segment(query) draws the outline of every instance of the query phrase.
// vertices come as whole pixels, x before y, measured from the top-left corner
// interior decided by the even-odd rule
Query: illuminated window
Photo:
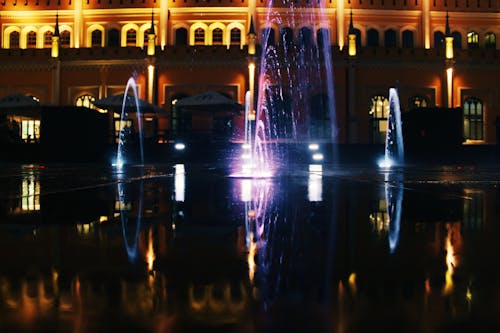
[[[70,32],[66,30],[60,34],[60,43],[61,47],[69,48],[70,46]]]
[[[102,46],[102,31],[98,30],[94,30],[91,34],[91,46],[94,47],[98,47]]]
[[[202,28],[198,28],[195,30],[194,37],[194,41],[195,45],[204,45],[205,43],[205,30]]]
[[[92,109],[95,109],[95,107],[93,103],[95,101],[95,97],[94,97],[90,95],[82,95],[77,98],[76,101],[75,105],[79,107],[84,107]]]
[[[479,34],[473,31],[468,33],[467,34],[467,43],[469,48],[477,48],[479,45]]]
[[[387,121],[389,110],[389,106],[388,99],[384,96],[379,95],[372,97],[371,102],[369,113],[370,121],[370,130],[371,134],[370,137],[371,143],[384,143],[385,141],[387,126]]]
[[[212,44],[215,45],[222,45],[223,43],[223,33],[222,29],[218,28],[217,28],[212,31]]]
[[[9,37],[10,41],[10,48],[16,49],[14,48],[19,48],[20,35],[19,32],[15,31],[11,32]]]
[[[188,43],[188,33],[187,29],[183,28],[177,28],[175,32],[175,45],[187,45]]]
[[[378,47],[379,45],[379,34],[377,30],[373,29],[369,29],[367,32],[367,46],[370,47]]]
[[[485,47],[488,48],[496,49],[496,35],[493,33],[491,32],[489,32],[485,34]]]
[[[36,42],[37,36],[35,31],[29,31],[27,35],[27,48],[36,48]]]
[[[389,217],[387,213],[387,207],[386,209],[387,204],[385,199],[380,199],[378,200],[374,200],[372,206],[372,211],[369,215],[369,220],[372,230],[377,236],[382,237],[387,234],[389,226]]]
[[[402,47],[405,48],[413,48],[414,46],[414,35],[413,31],[408,30],[404,30],[402,34]]]
[[[466,140],[483,140],[483,105],[482,101],[474,97],[470,97],[465,100],[463,108],[464,118],[464,135]]]
[[[24,211],[36,211],[40,210],[40,180],[35,174],[31,173],[23,177],[22,181],[22,185],[21,191],[22,195],[21,202],[21,209]]]
[[[44,34],[44,47],[46,48],[50,48],[52,44],[52,40],[53,34],[51,31],[46,31]]]
[[[21,139],[28,143],[34,143],[39,141],[40,135],[40,120],[37,120],[30,119],[26,120],[21,120]]]
[[[241,33],[240,29],[236,28],[232,28],[230,32],[230,41],[231,45],[240,45],[241,41]]]
[[[429,102],[427,98],[419,95],[415,95],[417,96],[412,96],[409,101],[409,110],[415,109],[418,108],[424,108],[429,106]]]
[[[396,33],[396,31],[392,29],[389,29],[384,32],[384,43],[385,47],[393,48],[397,46]]]
[[[126,45],[129,46],[136,46],[136,30],[132,29],[129,29],[126,34]]]
[[[434,47],[437,48],[443,48],[445,45],[445,37],[444,33],[440,31],[436,31],[435,33],[434,31]]]

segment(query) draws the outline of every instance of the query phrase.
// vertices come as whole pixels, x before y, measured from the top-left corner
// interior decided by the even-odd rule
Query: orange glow
[[[350,288],[353,294],[355,294],[357,293],[356,276],[356,272],[355,274],[354,272],[349,275],[349,279],[348,280]]]
[[[153,235],[152,228],[149,229],[148,238],[148,247],[147,251],[146,256],[148,266],[148,270],[150,273],[153,269],[153,265],[155,258],[155,256],[153,246]]]
[[[454,281],[453,283],[453,274],[458,263],[456,257],[454,245],[454,239],[455,235],[459,236],[458,231],[456,233],[452,224],[446,224],[447,234],[445,242],[446,256],[446,265],[447,269],[445,275],[445,285],[442,292],[446,295],[451,293],[453,290]]]
[[[447,107],[452,107],[453,79],[453,67],[452,69],[451,67],[446,70],[447,78]]]
[[[257,248],[257,243],[253,241],[255,240],[253,238],[253,234],[251,234],[250,237],[250,244],[249,246],[247,258],[248,268],[249,279],[251,283],[253,283],[255,272],[256,264],[254,259],[256,254]]]

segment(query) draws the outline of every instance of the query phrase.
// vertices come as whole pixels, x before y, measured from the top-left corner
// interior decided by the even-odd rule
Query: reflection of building
[[[492,89],[496,86],[498,18],[494,14],[500,11],[500,5],[494,1],[402,1],[372,1],[340,0],[325,2],[327,9],[314,30],[298,26],[278,28],[265,24],[266,2],[221,0],[216,2],[192,0],[183,1],[167,0],[126,1],[75,0],[71,1],[5,0],[0,5],[1,31],[0,70],[2,74],[0,96],[19,93],[35,97],[42,103],[93,107],[93,101],[123,92],[130,75],[136,75],[140,97],[164,108],[173,117],[168,121],[149,118],[150,131],[157,131],[159,142],[173,129],[185,120],[177,111],[174,103],[181,98],[212,90],[220,92],[238,102],[243,104],[245,92],[251,90],[247,55],[253,54],[256,42],[258,56],[264,33],[269,31],[270,43],[288,42],[315,47],[323,47],[315,41],[327,34],[333,47],[336,102],[341,142],[357,143],[384,142],[388,104],[388,87],[398,85],[403,112],[422,107],[460,107],[463,111],[463,134],[468,143],[495,143],[495,107],[500,101]],[[324,95],[316,93],[308,103],[315,108],[313,123],[327,121],[321,110]],[[243,116],[235,116],[233,133],[241,139],[243,132]],[[75,130],[79,124],[67,124]],[[36,123],[32,130],[36,137]]]

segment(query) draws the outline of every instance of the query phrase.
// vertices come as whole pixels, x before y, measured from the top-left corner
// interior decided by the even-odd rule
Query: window
[[[27,48],[36,48],[36,43],[37,35],[35,31],[29,31],[27,35]]]
[[[370,47],[378,47],[379,45],[379,35],[377,30],[373,29],[369,29],[367,32],[367,46]]]
[[[19,32],[15,31],[13,31],[12,33],[11,31],[9,38],[10,36],[10,48],[19,48],[19,44],[20,36]]]
[[[356,36],[356,48],[359,50],[361,47],[361,32],[360,30],[355,28],[354,31],[354,32]]]
[[[91,46],[94,47],[98,47],[102,46],[102,32],[99,30],[93,30],[91,36]]]
[[[330,39],[329,30],[324,28],[320,28],[322,29],[317,30],[317,44],[318,48],[322,49],[323,48],[326,46],[330,46]]]
[[[467,34],[467,43],[469,48],[477,48],[479,45],[479,34],[473,31],[468,33]]]
[[[293,31],[291,28],[287,27],[280,29],[280,42],[281,46],[288,48],[292,47],[293,43]]]
[[[61,47],[69,48],[70,46],[70,32],[66,30],[60,34],[60,43]]]
[[[223,43],[223,30],[220,28],[215,28],[212,32],[212,44],[215,45],[222,45]]]
[[[188,43],[188,34],[187,29],[183,28],[177,28],[175,32],[175,44],[178,45],[187,45]]]
[[[395,30],[391,29],[387,30],[386,30],[384,34],[384,41],[385,47],[393,48],[397,46],[396,34]]]
[[[120,120],[119,118],[115,118],[114,122],[115,142],[118,143],[120,139],[120,134],[123,134],[122,139],[125,140],[129,140],[133,139],[133,132],[134,132],[133,128],[133,124],[132,120],[128,119],[126,119]]]
[[[437,48],[443,48],[445,45],[445,37],[444,33],[440,31],[436,31],[435,33],[434,31],[434,47]]]
[[[194,33],[194,44],[197,45],[205,45],[205,30],[202,28],[197,28]]]
[[[136,30],[132,29],[129,29],[126,33],[126,46],[136,46]]]
[[[405,48],[413,48],[414,46],[414,35],[413,31],[408,30],[404,30],[402,34],[402,47]]]
[[[108,31],[108,46],[111,47],[117,47],[121,44],[119,44],[120,38],[120,34],[118,30],[119,29],[112,29]]]
[[[419,108],[424,108],[429,106],[429,102],[427,98],[419,95],[417,95],[412,97],[411,97],[409,101],[409,110],[411,110]]]
[[[482,101],[474,97],[470,97],[465,100],[463,108],[464,118],[464,136],[466,140],[483,140],[483,105]]]
[[[389,106],[388,99],[384,96],[379,95],[372,97],[369,111],[370,123],[370,130],[371,134],[370,137],[371,143],[383,143],[385,142],[387,126],[387,120],[389,112]]]
[[[496,48],[496,36],[494,33],[490,32],[489,32],[485,34],[485,48],[497,49]]]
[[[24,176],[23,176],[21,188],[22,197],[21,200],[21,211],[40,211],[40,181],[39,176],[31,172]]]
[[[461,49],[462,47],[462,37],[461,33],[460,33],[456,31],[455,30],[452,34],[453,40],[453,47],[457,49]]]
[[[262,30],[262,44],[265,45],[275,45],[275,32],[273,28],[266,28]]]
[[[95,101],[95,97],[94,97],[90,95],[81,95],[83,96],[79,96],[76,100],[76,106],[80,107],[84,107],[92,109],[95,109],[95,107],[93,103]]]
[[[312,44],[312,33],[311,29],[307,28],[308,27],[304,27],[299,30],[299,43],[300,47],[306,49],[311,48]]]
[[[481,231],[484,217],[483,207],[484,203],[484,193],[482,190],[478,190],[464,189],[464,197],[465,197],[470,199],[463,200],[463,217],[462,226],[465,230],[470,231]]]
[[[319,94],[311,96],[311,100],[310,123],[310,135],[312,139],[324,139],[328,140],[331,139],[330,112],[333,104],[331,98],[326,94]]]
[[[21,120],[21,139],[28,143],[31,143],[38,142],[40,137],[40,120],[35,120],[31,119],[29,120]]]
[[[230,32],[230,41],[231,45],[240,45],[241,41],[241,33],[240,29],[236,28],[232,28]]]
[[[53,34],[51,31],[46,31],[44,34],[44,47],[49,48],[50,48],[52,44],[52,40]]]

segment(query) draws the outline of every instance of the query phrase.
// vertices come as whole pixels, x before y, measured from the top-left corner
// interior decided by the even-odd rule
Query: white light
[[[174,166],[175,170],[175,177],[174,184],[175,200],[178,202],[184,202],[185,198],[185,171],[184,164],[177,164]]]
[[[183,143],[176,143],[174,146],[175,149],[178,150],[184,150],[185,148],[185,144]]]
[[[309,143],[308,149],[309,147],[309,150],[313,151],[317,151],[319,149],[319,145],[314,143],[310,144]]]
[[[318,202],[322,201],[322,166],[317,164],[310,164],[309,167],[308,191],[308,198],[310,202]]]
[[[378,166],[381,168],[387,169],[391,168],[393,164],[391,159],[385,157],[378,162]]]
[[[309,167],[309,172],[312,173],[320,173],[321,175],[322,171],[322,165],[320,164],[310,164]]]
[[[323,160],[324,156],[323,158],[323,154],[319,153],[316,153],[312,155],[313,160],[318,161],[319,161]]]
[[[249,150],[251,147],[251,145],[247,143],[243,144],[242,143],[242,148],[246,150]]]
[[[241,201],[244,202],[250,202],[252,199],[252,180],[250,179],[243,179],[241,183]]]

